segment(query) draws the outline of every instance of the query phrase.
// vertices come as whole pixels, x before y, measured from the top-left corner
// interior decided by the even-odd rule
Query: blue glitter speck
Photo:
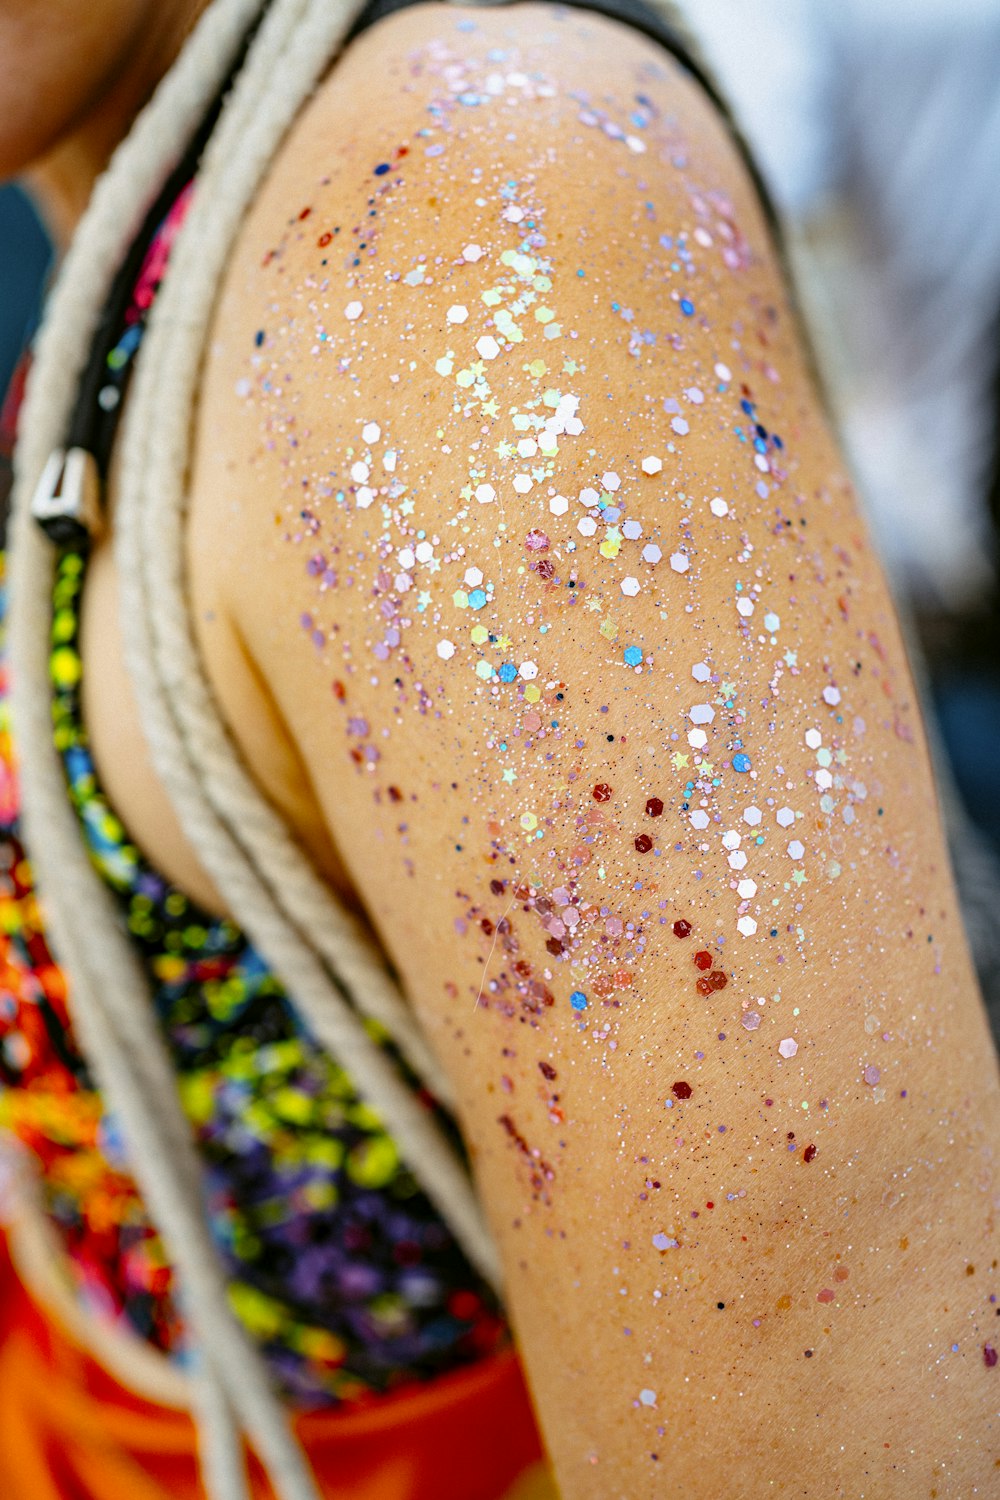
[[[740,752],[733,756],[732,763],[733,770],[740,773],[745,773],[750,771],[751,767],[751,759],[747,754]]]

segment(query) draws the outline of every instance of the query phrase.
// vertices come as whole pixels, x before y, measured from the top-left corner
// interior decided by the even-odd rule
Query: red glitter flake
[[[555,566],[552,561],[546,558],[542,558],[537,564],[537,572],[543,579],[548,580],[553,579],[555,572]]]
[[[696,983],[697,990],[702,996],[707,996],[726,987],[729,978],[723,970],[713,970],[710,974],[701,976]]]
[[[984,1365],[988,1368],[994,1368],[998,1362],[998,1352],[995,1347],[988,1343],[983,1346],[983,1355]]]
[[[538,1065],[543,1077],[550,1081],[555,1080],[557,1076],[557,1071],[551,1064],[544,1060],[540,1060]]]
[[[333,694],[338,701],[343,702],[346,697],[346,689],[343,681],[335,680],[332,684],[332,690]]]
[[[322,248],[330,244],[333,237],[331,232],[325,232],[317,239],[317,245]]]
[[[634,841],[634,846],[638,853],[648,853],[653,847],[653,841],[651,837],[645,834],[639,834]]]
[[[692,930],[692,926],[690,922],[685,919],[679,919],[674,922],[672,930],[675,936],[679,939],[686,939],[690,934]]]
[[[610,801],[612,794],[612,788],[607,783],[597,783],[593,788],[592,796],[595,801],[602,803]]]
[[[311,207],[305,207],[300,212],[298,216],[300,221],[304,221],[311,215],[312,209]]]
[[[832,1303],[835,1299],[836,1294],[834,1290],[829,1288],[824,1288],[819,1291],[817,1295],[817,1300],[821,1303]]]
[[[672,1093],[679,1099],[687,1099],[691,1097],[692,1093],[692,1088],[690,1084],[685,1081],[676,1081],[672,1086]]]
[[[663,814],[664,806],[662,800],[655,796],[649,798],[646,803],[645,808],[646,814],[651,817],[659,817]]]
[[[803,1150],[803,1160],[808,1163],[813,1161],[815,1159],[817,1152],[817,1148],[814,1144],[810,1144]]]
[[[711,969],[713,961],[712,956],[707,950],[699,950],[693,957],[693,961],[697,968],[701,970],[706,970]]]

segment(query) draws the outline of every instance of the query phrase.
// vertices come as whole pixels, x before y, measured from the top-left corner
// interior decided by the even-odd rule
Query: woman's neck
[[[135,118],[171,66],[209,0],[178,0],[153,7],[150,20],[129,48],[123,66],[108,89],[56,144],[24,174],[24,182],[37,204],[59,254],[66,247],[89,200],[93,187],[120,141],[126,136]]]

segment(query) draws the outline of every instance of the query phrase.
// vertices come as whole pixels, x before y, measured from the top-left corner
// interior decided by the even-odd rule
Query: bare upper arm
[[[987,1494],[993,1474],[984,1343],[993,1332],[996,1085],[944,855],[917,710],[887,592],[809,378],[759,205],[723,123],[669,55],[602,19],[531,7],[472,13],[425,6],[363,37],[302,119],[244,233],[218,317],[195,470],[194,547],[264,677],[309,771],[331,836],[461,1095],[463,1124],[504,1256],[516,1327],[566,1496],[860,1494],[904,1495],[937,1479],[939,1495]]]

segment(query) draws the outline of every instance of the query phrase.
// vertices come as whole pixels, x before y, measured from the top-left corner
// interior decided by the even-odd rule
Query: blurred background
[[[740,121],[786,225],[791,260],[841,435],[908,630],[938,763],[939,783],[966,920],[995,1031],[1000,1036],[1000,423],[1000,9],[998,0],[747,0],[680,0],[679,6]],[[0,189],[0,390],[6,390],[35,324],[50,261],[50,248],[26,198],[16,186]],[[0,424],[0,496],[9,484],[10,421]]]
[[[907,628],[937,762],[938,777],[965,917],[996,1035],[1000,1037],[1000,343],[1000,6],[996,0],[716,0],[683,0],[682,9],[746,132],[786,226],[792,265],[843,443]]]

